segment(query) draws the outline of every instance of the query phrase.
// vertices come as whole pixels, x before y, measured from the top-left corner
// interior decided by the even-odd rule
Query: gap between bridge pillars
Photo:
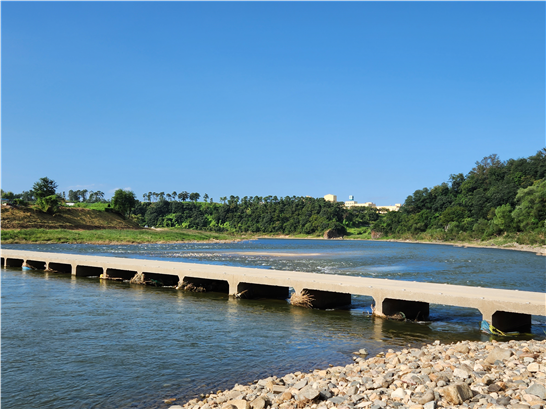
[[[500,311],[496,311],[492,313],[491,312],[483,313],[482,311],[482,319],[493,325],[493,327],[503,332],[530,332],[531,328],[531,314],[526,314]]]
[[[317,290],[302,289],[313,298],[311,302],[312,308],[325,309],[329,309],[338,307],[347,306],[351,304],[351,294]]]
[[[402,312],[406,318],[410,320],[426,320],[429,316],[429,303],[417,301],[413,301],[385,298],[374,299],[376,302],[374,310],[374,315],[381,317],[391,316]]]
[[[263,298],[271,299],[286,300],[289,296],[289,287],[259,284],[240,282],[237,286],[237,294],[239,294],[240,298],[250,299]]]

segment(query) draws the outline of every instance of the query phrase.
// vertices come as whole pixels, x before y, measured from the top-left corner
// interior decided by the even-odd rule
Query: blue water
[[[165,288],[153,288],[55,273],[36,272],[10,268],[2,271],[2,407],[7,408],[85,408],[168,407],[162,400],[175,397],[180,403],[198,393],[231,387],[236,383],[250,382],[261,377],[351,362],[351,351],[366,348],[373,352],[434,341],[450,342],[462,339],[490,339],[479,331],[480,314],[470,309],[431,305],[432,324],[423,325],[374,319],[368,316],[370,299],[355,297],[352,309],[336,311],[308,310],[291,306],[284,301],[236,300],[219,293],[187,293]],[[546,292],[546,258],[523,252],[490,249],[458,248],[436,245],[355,241],[291,240],[259,240],[250,242],[223,244],[100,245],[3,245],[3,248],[168,260],[340,274]],[[534,337],[543,337],[546,327],[543,317],[533,317]]]

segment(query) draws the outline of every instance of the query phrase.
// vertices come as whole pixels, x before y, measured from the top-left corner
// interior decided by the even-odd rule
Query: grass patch
[[[128,244],[151,243],[188,242],[221,241],[228,241],[248,239],[254,238],[252,236],[248,236],[179,229],[151,229],[129,230],[120,229],[116,230],[103,229],[99,230],[78,230],[56,229],[31,229],[7,230],[3,229],[1,232],[1,241],[5,244],[46,243],[76,243],[99,244]]]
[[[110,204],[108,203],[75,203],[74,206],[65,206],[69,208],[71,207],[76,208],[82,208],[100,211],[104,211],[106,208],[110,206]]]
[[[347,228],[347,235],[344,237],[347,239],[371,239],[371,228],[369,227],[361,227],[357,228]]]

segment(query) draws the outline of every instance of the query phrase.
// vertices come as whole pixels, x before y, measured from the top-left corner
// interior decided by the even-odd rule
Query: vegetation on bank
[[[10,229],[64,229],[77,230],[114,229],[140,229],[139,225],[131,219],[125,219],[116,213],[80,208],[60,207],[58,211],[54,214],[44,213],[37,209],[31,206],[19,206],[11,209],[7,206],[3,206],[1,215],[2,227],[2,231]]]
[[[531,157],[501,161],[495,154],[485,158],[466,174],[452,174],[448,181],[432,188],[423,188],[410,195],[398,212],[380,213],[378,209],[367,207],[345,207],[343,203],[328,202],[321,198],[301,197],[253,196],[220,198],[223,203],[214,203],[205,193],[203,202],[198,202],[201,194],[184,192],[160,193],[150,192],[142,196],[149,201],[139,202],[133,192],[117,190],[109,204],[102,195],[92,191],[92,201],[76,203],[72,211],[94,212],[106,221],[106,214],[112,217],[110,221],[93,224],[79,220],[64,221],[71,214],[60,195],[53,193],[58,185],[48,178],[39,179],[31,191],[18,195],[37,198],[31,208],[20,202],[20,210],[25,209],[28,215],[16,223],[2,215],[3,228],[64,228],[68,229],[111,228],[133,228],[146,227],[187,229],[213,233],[225,233],[239,236],[244,234],[299,237],[319,237],[329,230],[350,238],[371,239],[377,238],[402,240],[471,242],[496,240],[504,243],[545,244],[546,221],[546,148]],[[69,192],[71,197],[86,198],[86,193]],[[2,192],[2,196],[16,196],[9,192]]]
[[[486,241],[494,239],[521,244],[545,244],[546,226],[546,149],[542,149],[535,156],[514,160],[500,161],[495,154],[483,159],[466,175],[461,174],[451,175],[449,181],[431,189],[426,188],[416,191],[408,197],[399,212],[389,212],[375,222],[372,227],[375,232],[386,238],[432,241]]]
[[[218,241],[229,241],[240,240],[253,237],[235,236],[230,234],[187,230],[181,229],[168,229],[164,230],[154,229],[122,230],[111,230],[107,229],[99,230],[35,229],[3,230],[1,232],[1,239],[3,244],[16,243],[20,244],[33,243],[77,243],[100,244],[131,244],[185,242]]]

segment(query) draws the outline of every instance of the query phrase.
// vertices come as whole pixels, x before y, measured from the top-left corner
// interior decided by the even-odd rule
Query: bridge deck
[[[425,315],[428,315],[428,304],[439,304],[479,309],[486,321],[494,322],[494,314],[499,312],[514,314],[517,322],[518,314],[531,315],[546,315],[546,293],[429,283],[391,280],[350,276],[224,266],[142,259],[138,259],[10,250],[3,249],[1,253],[2,265],[20,265],[21,261],[31,266],[37,262],[45,269],[64,264],[73,275],[97,275],[106,272],[114,277],[116,272],[160,274],[180,279],[202,279],[226,282],[231,295],[237,294],[244,288],[254,285],[262,287],[262,292],[275,287],[292,288],[299,293],[306,290],[312,293],[315,298],[330,297],[342,294],[370,296],[374,298],[377,312],[381,315],[389,302],[402,301],[407,303],[398,304],[398,309],[409,303],[427,303]],[[338,304],[347,298],[337,298]]]

